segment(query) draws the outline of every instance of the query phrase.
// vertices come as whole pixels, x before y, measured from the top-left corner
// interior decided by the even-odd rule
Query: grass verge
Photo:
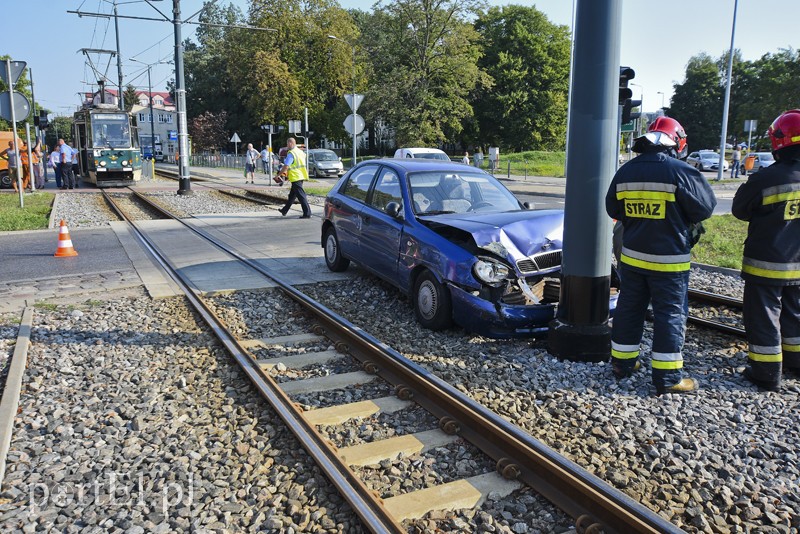
[[[24,208],[19,207],[19,197],[16,193],[0,195],[0,231],[11,231],[44,229],[48,228],[49,217],[55,194],[41,192],[24,195]]]
[[[699,242],[693,249],[692,256],[693,261],[727,268],[740,269],[745,238],[747,234],[747,222],[739,220],[730,214],[713,216],[703,223],[706,230]]]

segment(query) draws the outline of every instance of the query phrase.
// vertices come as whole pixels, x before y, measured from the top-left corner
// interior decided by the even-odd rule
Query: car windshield
[[[715,160],[719,161],[719,157],[718,154],[714,153],[709,153],[711,152],[705,153],[701,152],[700,154],[700,158],[703,159]]]
[[[767,162],[774,162],[774,158],[772,154],[770,153],[759,153],[759,156],[762,161]]]
[[[482,173],[419,172],[408,174],[409,187],[415,213],[422,215],[429,215],[449,213],[488,212],[512,211],[521,209],[519,203],[512,193],[493,177]]]
[[[432,153],[414,153],[414,158],[419,159],[423,159],[440,160],[449,161],[449,158],[444,154],[440,153],[436,153],[430,152]]]
[[[333,151],[327,150],[322,151],[316,151],[313,153],[316,160],[319,161],[338,161],[338,157]]]

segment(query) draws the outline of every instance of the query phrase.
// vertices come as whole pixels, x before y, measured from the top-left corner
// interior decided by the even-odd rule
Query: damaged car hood
[[[523,210],[518,211],[495,213],[445,214],[418,218],[421,220],[455,228],[470,234],[478,247],[509,259],[513,264],[522,259],[544,252],[562,249],[564,215],[562,210]]]

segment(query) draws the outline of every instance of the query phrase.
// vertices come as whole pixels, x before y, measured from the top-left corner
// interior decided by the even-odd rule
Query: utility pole
[[[123,91],[123,79],[121,59],[120,48],[120,42],[118,21],[117,2],[115,0],[113,4],[114,19],[115,23],[116,45],[116,51],[118,75],[119,98],[118,99],[120,110],[124,110]]]
[[[189,164],[187,123],[184,75],[183,52],[181,33],[180,0],[173,0],[173,20],[174,32],[176,85],[175,85],[178,138],[178,145],[179,157],[178,161],[179,173],[179,184],[178,195],[192,195],[191,188]]]
[[[716,181],[722,180],[726,145],[727,129],[731,87],[732,67],[734,51],[734,42],[736,22],[736,17],[738,5],[738,0],[735,0],[731,36],[731,42],[730,46],[727,70],[727,80],[724,99],[721,134],[720,149],[720,162]]]

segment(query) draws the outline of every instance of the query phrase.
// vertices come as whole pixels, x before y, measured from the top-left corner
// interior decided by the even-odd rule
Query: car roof
[[[462,163],[457,163],[441,160],[420,159],[408,158],[379,158],[360,163],[359,166],[371,163],[377,163],[386,165],[408,172],[441,171],[447,171],[455,173],[464,172],[466,168],[471,173],[476,173],[489,174],[475,167],[467,166]]]
[[[309,152],[334,152],[334,151],[330,149],[320,148],[316,148],[314,149],[310,149]]]

